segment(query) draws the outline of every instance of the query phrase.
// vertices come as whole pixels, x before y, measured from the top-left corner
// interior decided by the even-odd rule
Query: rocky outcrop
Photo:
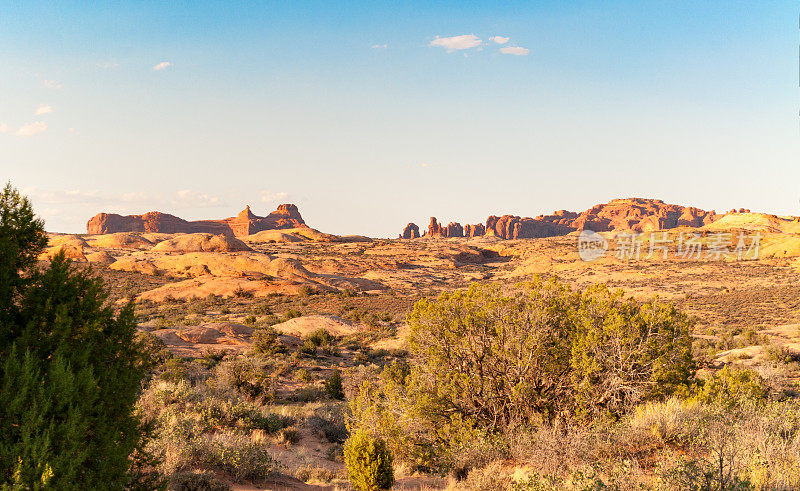
[[[571,224],[574,228],[579,230],[588,229],[594,231],[630,230],[636,232],[670,229],[682,226],[693,227],[699,227],[713,222],[722,217],[713,211],[709,212],[693,207],[684,207],[679,205],[667,204],[660,200],[635,198],[613,200],[605,204],[597,205],[582,213]]]
[[[431,217],[426,236],[430,238],[431,237],[442,237],[443,235],[442,228],[435,217]]]
[[[485,235],[498,237],[504,239],[537,238],[565,235],[573,231],[586,229],[599,232],[627,230],[637,232],[669,229],[683,226],[690,227],[700,227],[714,222],[723,216],[697,208],[664,203],[660,200],[638,198],[615,199],[608,203],[597,205],[581,213],[559,210],[550,215],[541,215],[535,218],[512,215],[489,216],[485,224],[466,225],[463,229],[459,223],[451,223],[445,227],[439,224],[436,218],[432,217],[425,237],[477,237]],[[750,210],[739,209],[739,214]],[[401,237],[405,238],[405,231]]]
[[[247,236],[265,230],[307,227],[295,204],[281,204],[277,210],[264,217],[253,214],[248,206],[235,217],[218,220],[187,221],[173,215],[157,212],[151,212],[140,215],[123,215],[101,213],[90,219],[87,224],[87,234],[105,234],[123,232],[180,233],[204,233],[240,236]]]
[[[481,223],[472,225],[467,223],[464,227],[464,237],[476,237],[485,235],[485,226]]]
[[[415,223],[408,223],[404,229],[402,234],[400,234],[399,238],[404,239],[412,239],[420,237],[419,228]]]

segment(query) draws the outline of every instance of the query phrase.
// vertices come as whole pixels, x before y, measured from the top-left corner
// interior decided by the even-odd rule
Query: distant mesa
[[[281,204],[276,210],[264,217],[260,217],[252,213],[249,205],[236,216],[220,220],[210,220],[188,221],[172,215],[155,211],[146,213],[142,215],[124,215],[100,213],[89,220],[87,224],[87,234],[106,234],[124,232],[173,233],[205,233],[219,235],[248,236],[264,230],[285,229],[307,227],[295,204]]]
[[[423,232],[423,237],[434,238],[493,236],[504,239],[539,238],[565,235],[575,231],[587,229],[597,232],[627,230],[637,232],[671,229],[682,226],[691,227],[700,227],[710,224],[724,216],[712,211],[705,211],[698,208],[667,204],[660,200],[639,198],[614,199],[606,204],[599,204],[581,213],[564,210],[555,211],[552,215],[541,215],[535,218],[512,215],[489,216],[484,224],[468,224],[462,227],[459,223],[450,223],[446,226],[441,225],[435,217],[431,217],[427,231]],[[407,239],[415,238],[412,231],[419,228],[413,223],[409,223],[399,237]],[[739,214],[750,210],[739,209]]]

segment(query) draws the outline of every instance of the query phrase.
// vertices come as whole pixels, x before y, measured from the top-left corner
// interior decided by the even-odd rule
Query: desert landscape
[[[327,234],[307,226],[295,205],[281,205],[266,225],[247,208],[232,219],[190,222],[155,212],[133,217],[100,214],[88,221],[86,234],[50,234],[41,261],[61,254],[105,280],[116,306],[134,302],[139,334],[160,361],[139,403],[166,433],[183,418],[208,417],[203,411],[221,411],[218,423],[195,428],[197,438],[245,437],[264,446],[274,463],[275,473],[264,481],[209,468],[235,489],[334,489],[348,484],[341,450],[348,433],[345,423],[360,382],[367,375],[406,361],[409,355],[407,316],[416,302],[475,284],[493,284],[509,290],[537,278],[556,278],[576,291],[602,284],[642,303],[653,297],[672,304],[690,316],[698,381],[730,366],[755,371],[775,398],[794,398],[800,375],[800,322],[800,219],[739,210],[717,213],[641,198],[616,199],[580,213],[562,211],[536,218],[490,216],[485,224],[440,226],[435,217],[420,237],[417,225],[409,224],[397,240]],[[161,435],[157,441],[165,474],[203,469],[183,460],[187,441]],[[396,474],[396,489],[453,487],[453,478],[403,467]],[[630,471],[643,486],[658,476],[658,447],[629,457]],[[596,231],[609,241],[607,254],[588,263],[579,256],[579,236],[585,230]],[[513,459],[491,462],[500,482],[523,482],[528,464]],[[230,404],[271,417],[269,429],[248,429]],[[632,235],[642,251],[637,257],[619,255],[621,242]],[[701,245],[689,254],[679,249],[684,235]],[[710,247],[721,236],[726,252],[715,255]],[[747,237],[745,256],[736,256],[737,241]],[[341,375],[339,393],[332,393],[330,380]]]
[[[800,220],[796,1],[434,2],[325,1],[47,2],[0,2],[0,439],[0,491],[227,491],[286,490],[367,491],[800,491]]]

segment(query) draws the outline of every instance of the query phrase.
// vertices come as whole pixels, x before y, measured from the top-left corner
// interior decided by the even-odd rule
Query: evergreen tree
[[[16,488],[93,489],[120,489],[125,486],[132,452],[141,444],[140,423],[134,413],[136,398],[146,366],[135,340],[136,325],[132,307],[128,304],[117,316],[107,301],[102,282],[88,271],[77,269],[60,254],[47,266],[38,267],[37,258],[47,243],[42,221],[35,219],[29,202],[8,184],[0,197],[0,360],[0,482]]]

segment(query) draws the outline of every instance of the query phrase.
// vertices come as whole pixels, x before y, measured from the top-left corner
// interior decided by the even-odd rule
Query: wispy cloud
[[[215,196],[189,189],[176,191],[175,196],[171,201],[171,204],[179,206],[180,205],[189,204],[192,206],[200,207],[205,206],[215,206],[220,204],[220,199]]]
[[[434,40],[429,43],[429,46],[440,47],[444,48],[449,52],[457,50],[464,50],[477,47],[482,45],[482,40],[472,33],[467,35],[463,35],[448,37],[443,37],[437,36]]]
[[[283,201],[287,199],[289,195],[285,192],[273,192],[269,190],[262,190],[260,193],[260,201],[264,203],[274,203],[279,201]]]
[[[371,46],[372,49],[387,49],[388,45],[386,44],[376,44]]]
[[[499,50],[505,54],[509,54],[513,55],[522,56],[529,54],[530,50],[526,48],[521,47],[517,47],[507,46],[509,47],[504,47]]]
[[[62,87],[61,83],[59,81],[53,80],[44,80],[44,84],[46,88],[51,89],[61,89]]]
[[[39,115],[48,114],[53,112],[53,110],[52,106],[45,104],[40,104],[35,112],[35,115]]]
[[[47,123],[43,122],[35,122],[33,123],[26,124],[19,128],[15,133],[17,136],[24,137],[31,137],[43,132],[48,129]]]
[[[157,71],[164,70],[172,66],[173,66],[171,62],[165,61],[159,63],[152,68],[153,71]]]
[[[101,68],[108,69],[115,68],[119,66],[119,64],[115,62],[111,61],[113,62],[105,62],[97,63],[97,66]]]
[[[489,38],[489,40],[494,42],[497,44],[503,44],[507,43],[510,39],[509,37],[497,36],[493,36]]]
[[[10,127],[5,123],[0,123],[0,133],[6,133],[10,131]]]

